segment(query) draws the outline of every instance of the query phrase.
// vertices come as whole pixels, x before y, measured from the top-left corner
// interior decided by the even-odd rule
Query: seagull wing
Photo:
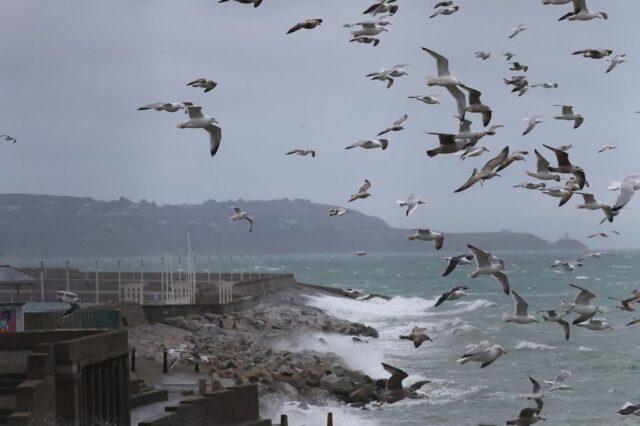
[[[527,316],[528,305],[526,301],[514,291],[511,291],[514,300],[515,306],[515,311],[517,316]]]
[[[400,369],[394,367],[388,364],[382,363],[384,369],[392,375],[388,380],[386,386],[387,391],[399,389],[402,389],[402,382],[408,375],[407,373]]]
[[[474,168],[472,174],[464,184],[453,192],[457,193],[461,192],[469,188],[479,181],[479,179],[480,179],[478,170]]]
[[[200,106],[187,106],[186,108],[188,115],[190,119],[198,118],[202,118],[204,117],[202,113],[202,107]]]
[[[497,167],[504,163],[504,162],[507,158],[509,153],[509,148],[508,146],[504,148],[503,149],[499,155],[490,160],[483,166],[482,170],[485,171],[491,171]]]
[[[492,275],[498,282],[501,286],[504,292],[504,293],[508,295],[510,291],[510,288],[507,276],[503,273],[498,271],[492,274]]]
[[[568,322],[564,320],[558,320],[557,322],[563,327],[564,331],[565,339],[568,341],[570,337],[570,326]]]
[[[408,119],[408,115],[406,114],[402,116],[402,117],[395,121],[393,126],[396,127],[400,126],[402,123]]]
[[[204,128],[210,135],[210,151],[212,158],[216,154],[220,146],[221,141],[222,133],[221,127],[213,123],[212,123]]]
[[[552,147],[544,144],[542,145],[555,153],[557,160],[559,166],[571,166],[571,164],[569,160],[569,154],[566,152]]]
[[[467,246],[472,253],[476,261],[478,267],[488,266],[490,265],[490,261],[487,253],[469,244]]]
[[[541,389],[541,386],[539,382],[534,379],[530,376],[528,376],[533,386],[532,390],[532,394],[536,394],[540,393]]]
[[[449,67],[449,63],[448,59],[436,52],[426,48],[422,47],[422,50],[430,54],[437,61],[437,65],[438,73],[440,77],[445,76],[449,76],[450,74]]]
[[[536,154],[537,160],[537,171],[540,172],[548,171],[548,168],[550,164],[536,149],[534,152]]]
[[[446,86],[447,91],[453,96],[456,102],[458,111],[458,117],[464,118],[466,110],[466,98],[463,92],[456,86]]]
[[[635,188],[638,178],[640,178],[640,174],[632,174],[625,177],[622,182],[620,186],[620,193],[612,209],[613,211],[617,211],[623,208],[631,199],[635,193]]]
[[[574,284],[569,284],[570,286],[580,290],[580,292],[576,298],[575,300],[575,304],[584,305],[588,305],[589,301],[594,298],[596,297],[596,295],[589,291]]]
[[[369,180],[367,179],[366,178],[364,183],[359,190],[359,193],[365,193],[371,186],[371,184]]]

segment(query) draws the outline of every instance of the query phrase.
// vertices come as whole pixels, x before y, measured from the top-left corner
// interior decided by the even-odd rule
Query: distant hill
[[[329,217],[327,213],[332,206],[313,203],[307,200],[237,201],[208,201],[200,205],[160,205],[144,201],[138,203],[122,198],[116,201],[99,201],[89,198],[41,195],[8,194],[0,196],[0,251],[9,257],[39,258],[97,256],[105,257],[155,255],[163,253],[165,249],[184,250],[186,233],[190,231],[193,246],[199,254],[237,253],[276,254],[350,252],[356,250],[376,252],[433,251],[433,243],[408,242],[405,237],[410,231],[392,228],[381,219],[353,211],[339,218]],[[586,249],[582,243],[567,238],[552,244],[532,234],[503,231],[483,233],[447,233],[444,246],[445,251],[466,251],[467,242],[491,250]],[[229,219],[233,212],[227,206],[239,205],[256,219],[254,231],[249,233],[246,221],[234,223]]]

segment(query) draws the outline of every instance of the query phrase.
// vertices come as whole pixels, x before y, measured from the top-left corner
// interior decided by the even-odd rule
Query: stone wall
[[[137,426],[209,426],[233,424],[241,424],[245,426],[271,426],[271,420],[263,420],[259,419],[258,395],[257,385],[247,385],[245,386],[231,387],[226,390],[207,394],[201,397],[192,398],[181,401],[178,405],[165,407],[165,413],[140,422]]]

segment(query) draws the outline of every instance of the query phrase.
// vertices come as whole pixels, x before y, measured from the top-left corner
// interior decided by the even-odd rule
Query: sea
[[[380,338],[355,343],[351,337],[319,334],[305,337],[293,350],[311,349],[334,352],[344,358],[349,367],[362,370],[375,379],[389,377],[380,364],[384,361],[409,373],[404,385],[426,379],[433,381],[421,389],[428,398],[359,409],[336,403],[316,407],[293,400],[273,401],[260,413],[278,423],[282,413],[289,415],[289,425],[325,426],[328,411],[333,414],[333,424],[341,426],[386,425],[454,426],[503,424],[517,415],[522,408],[536,406],[525,398],[531,391],[530,376],[539,381],[552,380],[560,370],[569,370],[573,374],[566,382],[573,389],[551,392],[544,398],[543,425],[638,425],[640,418],[624,418],[616,413],[626,401],[640,404],[640,325],[624,326],[640,313],[620,311],[609,297],[624,299],[640,285],[640,251],[614,251],[584,260],[584,265],[573,273],[551,268],[554,260],[571,260],[585,255],[588,251],[495,252],[503,260],[511,286],[529,303],[529,312],[539,319],[540,323],[521,325],[503,322],[502,314],[514,310],[513,299],[503,293],[498,283],[490,277],[467,278],[473,266],[460,266],[447,277],[442,277],[446,264],[442,254],[370,254],[363,256],[336,254],[265,256],[244,258],[241,269],[254,272],[293,272],[299,282],[343,288],[355,288],[369,293],[390,296],[389,301],[379,297],[364,301],[328,296],[309,297],[308,304],[320,308],[337,317],[369,325],[379,330]],[[543,322],[539,310],[560,309],[562,300],[573,301],[578,292],[571,283],[590,290],[598,296],[591,302],[603,308],[602,314],[615,330],[594,331],[572,326],[570,340],[566,342],[561,325]],[[477,362],[460,365],[455,362],[468,346],[484,340],[503,346],[507,353],[483,370]],[[397,339],[400,334],[408,334],[414,326],[425,327],[433,340],[415,349],[412,342]],[[469,286],[468,296],[434,308],[435,303],[441,293],[459,285]],[[105,270],[114,270],[108,259],[100,262]]]
[[[495,252],[504,260],[510,284],[529,304],[529,312],[539,319],[540,323],[521,325],[503,322],[502,315],[515,309],[512,297],[505,295],[493,277],[481,276],[472,280],[466,276],[475,266],[460,266],[447,277],[442,277],[446,264],[440,254],[400,254],[275,256],[263,259],[263,267],[271,271],[295,272],[298,281],[344,288],[357,288],[367,292],[392,296],[390,300],[375,298],[365,301],[325,296],[309,298],[309,304],[323,309],[335,316],[375,327],[381,336],[361,344],[341,336],[321,336],[329,345],[307,343],[315,349],[332,351],[342,356],[349,366],[363,370],[374,378],[389,377],[380,364],[384,362],[407,371],[406,385],[425,378],[434,381],[422,388],[428,399],[412,400],[361,410],[344,406],[310,407],[290,401],[268,413],[275,421],[280,411],[287,413],[291,425],[326,426],[326,412],[332,411],[335,425],[388,425],[453,426],[503,424],[516,416],[522,408],[536,406],[525,398],[532,390],[529,375],[540,382],[553,379],[560,370],[569,370],[573,374],[566,382],[573,389],[551,392],[544,399],[543,416],[547,425],[638,425],[640,418],[625,418],[616,413],[626,401],[640,404],[640,325],[625,327],[638,313],[620,311],[609,297],[625,298],[640,285],[640,251],[616,251],[583,260],[584,266],[573,272],[564,272],[550,267],[555,260],[569,260],[584,256],[587,252],[558,251],[554,252]],[[561,300],[573,301],[578,292],[569,283],[591,290],[598,297],[591,302],[604,309],[598,317],[605,317],[615,330],[594,331],[572,326],[570,340],[566,342],[561,325],[543,322],[539,310],[560,309]],[[456,360],[468,346],[484,340],[503,346],[507,353],[485,369],[480,369],[478,363],[457,364]],[[408,334],[414,326],[426,327],[433,342],[426,342],[417,350],[410,341],[397,339],[400,334]],[[435,308],[434,304],[442,292],[459,285],[469,286],[468,296]]]

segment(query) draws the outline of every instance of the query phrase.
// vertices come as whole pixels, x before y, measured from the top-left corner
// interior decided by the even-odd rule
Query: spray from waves
[[[385,322],[390,320],[407,319],[428,316],[427,310],[435,305],[435,300],[428,300],[417,297],[406,297],[396,296],[389,300],[378,298],[374,298],[363,301],[359,301],[351,299],[331,296],[307,296],[308,301],[308,305],[319,308],[336,317],[356,322],[370,323],[375,322]]]
[[[457,308],[450,310],[441,312],[442,315],[458,315],[463,313],[470,312],[487,307],[491,307],[498,306],[497,304],[488,300],[483,299],[479,299],[470,302],[466,301],[457,302],[455,305]]]
[[[388,339],[397,342],[398,335],[405,334],[409,334],[411,330],[414,326],[426,328],[427,333],[432,336],[440,334],[448,334],[472,331],[477,329],[458,317],[448,319],[444,319],[436,322],[429,322],[421,321],[409,323],[405,325],[390,326],[378,331],[380,334],[380,339]]]
[[[558,348],[556,347],[547,345],[539,343],[527,341],[520,341],[516,344],[515,349],[518,350],[554,350]]]
[[[374,345],[370,344],[354,342],[351,336],[345,336],[332,334],[316,333],[317,334],[292,337],[278,341],[273,346],[274,350],[291,351],[296,351],[311,350],[324,353],[333,353],[342,358],[348,367],[354,370],[360,370],[372,377],[384,377],[388,376],[380,364],[385,361],[385,357],[379,348]]]
[[[371,414],[364,411],[355,410],[347,406],[337,404],[325,406],[305,405],[301,405],[296,402],[286,401],[273,395],[268,395],[261,399],[260,411],[262,416],[269,418],[275,423],[279,423],[281,414],[287,414],[289,424],[294,425],[317,426],[326,426],[327,422],[327,415],[330,411],[333,415],[334,424],[340,425],[361,426],[376,426],[380,423],[371,418]],[[327,404],[332,404],[328,400]]]

